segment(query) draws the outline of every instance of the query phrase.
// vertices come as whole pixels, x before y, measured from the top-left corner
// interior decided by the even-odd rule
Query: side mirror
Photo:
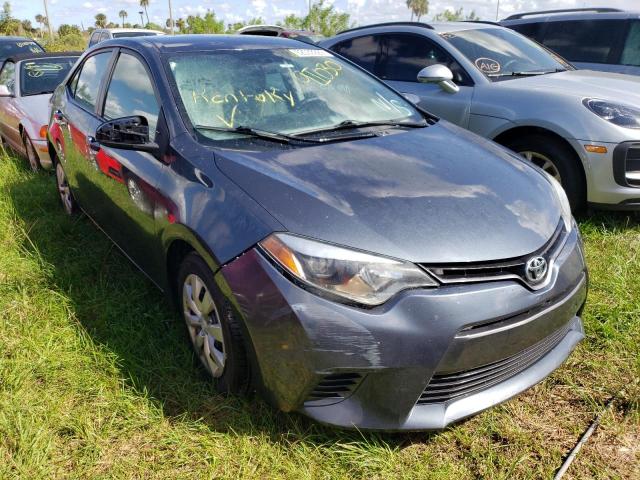
[[[4,84],[0,84],[0,97],[12,97],[13,95],[8,86]]]
[[[105,122],[97,128],[95,139],[101,145],[117,149],[143,151],[157,156],[159,152],[159,146],[150,140],[148,121],[144,116],[133,116],[131,117],[125,117]]]
[[[446,93],[456,93],[459,91],[459,87],[453,82],[453,73],[447,66],[440,64],[436,64],[424,68],[420,70],[417,76],[418,83],[437,83]]]

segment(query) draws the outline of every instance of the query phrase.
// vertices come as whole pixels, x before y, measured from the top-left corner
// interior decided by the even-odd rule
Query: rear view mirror
[[[0,84],[0,97],[9,97],[13,96],[13,95],[8,86],[4,84]]]
[[[459,91],[459,87],[453,82],[453,73],[447,66],[440,64],[436,64],[424,68],[418,72],[417,79],[419,83],[437,83],[446,93],[456,93]]]
[[[144,116],[132,116],[117,119],[106,122],[99,126],[96,132],[96,141],[101,145],[108,147],[127,150],[132,150],[148,152],[157,155],[159,150],[158,145],[150,140],[148,121]]]

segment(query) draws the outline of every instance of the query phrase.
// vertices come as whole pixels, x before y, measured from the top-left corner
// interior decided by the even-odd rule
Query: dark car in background
[[[640,75],[640,13],[623,11],[613,8],[586,8],[582,9],[554,10],[516,14],[504,19],[501,24],[535,40],[570,61],[578,68],[636,75]]]
[[[30,38],[9,36],[0,36],[0,66],[9,57],[13,55],[27,53],[42,53],[46,50],[34,40]]]
[[[323,35],[311,31],[290,29],[281,26],[273,25],[248,25],[238,30],[236,33],[242,35],[276,36],[298,40],[307,43],[314,44],[324,39]]]
[[[110,40],[88,50],[53,96],[49,138],[61,202],[69,214],[81,208],[139,268],[177,303],[197,356],[222,393],[258,389],[283,411],[299,411],[321,422],[351,428],[402,430],[441,428],[512,397],[545,378],[564,361],[584,335],[580,315],[586,298],[587,276],[579,234],[562,187],[553,178],[502,147],[422,111],[375,77],[324,49],[280,37],[188,35]]]
[[[41,167],[48,168],[51,164],[47,142],[47,134],[49,115],[49,100],[56,87],[61,83],[80,55],[80,52],[57,52],[55,53],[25,53],[12,56],[6,59],[0,70],[0,142],[25,156],[29,162],[31,169],[36,170]]]

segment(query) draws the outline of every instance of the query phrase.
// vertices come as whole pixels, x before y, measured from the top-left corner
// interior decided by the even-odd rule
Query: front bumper
[[[43,168],[48,169],[52,167],[52,162],[49,154],[48,145],[46,140],[34,140],[33,142],[34,148],[39,158],[40,164]]]
[[[264,393],[276,405],[286,411],[297,410],[323,423],[350,428],[385,430],[415,430],[438,429],[497,404],[525,390],[544,378],[563,362],[584,335],[579,315],[587,294],[587,275],[578,234],[575,229],[568,237],[553,263],[549,285],[534,292],[515,281],[499,281],[406,291],[379,307],[367,310],[335,303],[315,295],[293,284],[254,249],[223,268],[216,277],[243,318],[256,357]],[[453,395],[444,401],[430,394],[436,381]],[[472,374],[474,381],[448,387],[448,379]]]

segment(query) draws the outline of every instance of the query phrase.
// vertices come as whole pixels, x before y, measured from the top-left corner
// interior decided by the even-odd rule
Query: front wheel
[[[62,166],[59,161],[56,164],[56,182],[60,200],[65,211],[69,216],[77,212],[78,208],[77,204],[74,198],[68,183],[66,175]]]
[[[575,152],[560,140],[544,135],[528,135],[521,138],[517,138],[509,142],[505,146],[521,155],[527,160],[536,165],[560,182],[566,193],[573,212],[581,211],[586,205],[586,186],[583,171]]]
[[[216,380],[216,388],[221,393],[247,393],[249,385],[249,366],[241,326],[216,284],[212,273],[205,261],[197,253],[190,253],[183,262],[178,275],[178,284],[180,288],[180,305],[190,339],[195,352],[208,374]]]
[[[36,151],[32,142],[26,133],[23,136],[23,143],[25,150],[27,159],[30,167],[33,172],[40,170],[40,164],[38,155]]]

